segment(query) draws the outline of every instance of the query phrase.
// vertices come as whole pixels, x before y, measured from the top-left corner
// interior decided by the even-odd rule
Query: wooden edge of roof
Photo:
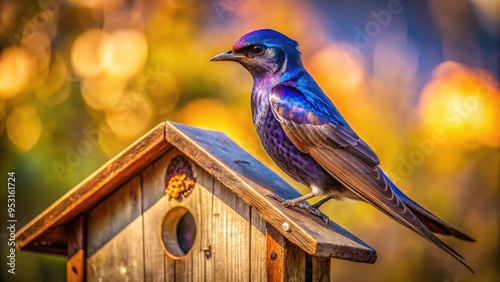
[[[64,240],[64,228],[60,227],[79,214],[86,211],[103,199],[169,149],[174,146],[215,177],[246,202],[257,210],[260,216],[268,222],[289,240],[311,255],[344,259],[372,264],[376,259],[376,251],[343,228],[332,222],[327,225],[316,218],[298,211],[286,208],[266,196],[270,191],[268,187],[281,196],[291,198],[300,194],[275,174],[222,133],[204,130],[171,122],[162,122],[77,185],[22,228],[16,234],[16,245],[21,250],[33,250],[64,254],[59,249],[51,249],[51,245],[41,246],[39,242]],[[287,232],[282,227],[285,222],[290,226]],[[254,174],[265,170],[266,174]]]

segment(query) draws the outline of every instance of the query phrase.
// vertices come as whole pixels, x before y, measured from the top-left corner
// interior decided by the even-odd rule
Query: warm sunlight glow
[[[41,134],[42,129],[42,125],[39,117],[35,109],[32,106],[27,105],[16,108],[12,111],[9,116],[7,120],[7,133],[9,138],[16,147],[23,152],[28,151],[36,144]]]
[[[500,146],[498,131],[500,127],[498,110],[500,105],[500,100],[498,87],[489,76],[483,73],[467,69],[455,63],[446,62],[437,67],[434,79],[424,89],[419,105],[420,118],[424,126],[428,129],[441,128],[450,139],[461,142],[475,141],[490,146]]]
[[[93,77],[85,78],[80,85],[82,95],[86,103],[91,107],[97,110],[104,110],[109,109],[117,105],[117,104],[122,98],[124,94],[126,83],[124,80],[114,77],[107,76],[103,74]]]
[[[151,103],[148,97],[146,97],[143,93],[132,91],[128,91],[123,97],[118,104],[106,112],[106,120],[113,132],[119,137],[128,138],[126,137],[136,136],[144,131],[148,127],[153,115]]]
[[[73,43],[71,51],[71,61],[75,72],[81,76],[90,76],[95,75],[102,71],[106,62],[106,61],[102,59],[101,51],[102,47],[107,44],[108,34],[101,30],[97,29],[92,29],[85,32],[78,37]]]
[[[109,10],[117,8],[122,5],[123,5],[124,0],[107,0],[109,1],[103,0],[70,0],[71,3],[78,6],[95,10]]]
[[[9,47],[3,50],[0,55],[0,99],[7,99],[19,93],[27,87],[34,72],[34,63],[29,54],[24,49],[20,48]]]
[[[347,54],[341,45],[335,43],[331,43],[318,51],[314,55],[307,63],[308,68],[315,79],[327,95],[334,97],[336,102],[341,103],[346,103],[350,101],[355,97],[361,94],[364,86],[363,82],[364,74],[361,63],[355,57]]]
[[[132,76],[142,70],[146,62],[148,50],[148,45],[145,36],[140,32],[130,29],[124,29],[113,32],[109,37],[109,40],[105,40],[101,50],[102,62],[105,67],[105,71],[110,74],[122,78],[127,78]]]
[[[238,122],[232,114],[230,109],[226,107],[218,101],[213,99],[197,99],[190,103],[179,111],[177,119],[179,122],[209,129],[219,130],[225,133],[237,143],[241,144],[247,142],[247,137],[248,133],[245,132],[244,128],[238,125]]]

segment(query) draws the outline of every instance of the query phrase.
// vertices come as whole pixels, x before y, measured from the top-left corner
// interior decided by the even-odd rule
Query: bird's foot
[[[284,206],[288,208],[292,207],[296,207],[304,210],[323,219],[326,225],[329,221],[329,217],[323,213],[317,208],[308,204],[309,203],[303,202],[295,202],[292,200],[287,200],[273,193],[266,195],[277,201]]]
[[[317,216],[321,218],[325,221],[325,224],[328,224],[329,220],[329,217],[319,210],[319,209],[304,202],[300,202],[295,205],[295,207],[303,209],[312,214]]]
[[[268,193],[267,196],[277,201],[284,206],[288,208],[296,206],[295,205],[295,204],[292,200],[288,200],[281,197],[274,193]]]

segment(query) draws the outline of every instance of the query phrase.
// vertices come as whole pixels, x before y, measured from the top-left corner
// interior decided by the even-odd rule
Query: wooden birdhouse
[[[323,220],[300,210],[286,208],[266,195],[273,192],[284,198],[294,198],[301,195],[278,176],[220,132],[209,131],[165,121],[153,129],[70,191],[24,227],[17,233],[16,240],[18,249],[67,256],[67,281],[302,281],[329,281],[330,258],[372,263],[376,260],[376,251],[341,227],[331,221],[326,225]]]

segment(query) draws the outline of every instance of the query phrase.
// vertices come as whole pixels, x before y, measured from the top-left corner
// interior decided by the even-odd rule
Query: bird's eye
[[[254,45],[251,49],[251,50],[253,54],[258,56],[263,54],[265,50],[265,46],[258,44],[260,45]]]

